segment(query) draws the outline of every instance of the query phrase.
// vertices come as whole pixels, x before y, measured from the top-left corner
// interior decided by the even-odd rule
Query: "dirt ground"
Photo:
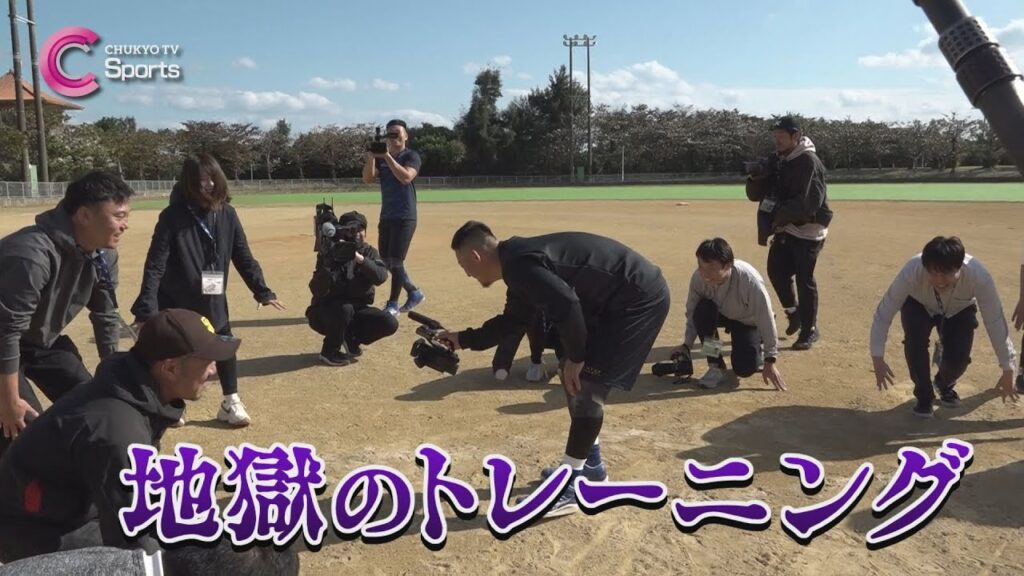
[[[404,318],[396,336],[367,348],[359,363],[343,368],[323,367],[316,362],[320,341],[303,320],[313,262],[311,227],[313,207],[239,208],[253,251],[288,311],[259,310],[235,271],[228,282],[233,324],[243,343],[240,352],[241,394],[255,422],[245,430],[226,430],[214,421],[220,393],[216,383],[188,411],[189,425],[166,434],[164,452],[182,440],[197,443],[217,461],[228,445],[307,442],[325,459],[328,489],[319,499],[328,521],[331,494],[341,477],[357,467],[372,464],[392,466],[406,474],[417,488],[417,514],[408,532],[382,545],[342,540],[330,531],[320,551],[302,551],[303,574],[561,574],[565,573],[822,574],[1020,574],[1024,568],[1024,461],[1024,406],[1003,405],[991,390],[1000,374],[987,335],[979,329],[971,367],[959,385],[964,407],[940,410],[932,422],[911,417],[911,387],[902,355],[898,320],[890,336],[887,357],[897,373],[898,389],[882,393],[875,388],[868,353],[868,331],[875,306],[899,268],[935,234],[958,234],[996,277],[1007,318],[1016,302],[1024,206],[1013,204],[840,203],[818,270],[822,342],[809,352],[784,351],[778,364],[791,391],[774,393],[756,376],[711,392],[654,378],[646,367],[632,393],[613,392],[600,438],[613,480],[657,480],[669,487],[669,504],[656,511],[620,506],[591,517],[582,513],[534,525],[502,542],[487,530],[488,481],[481,469],[483,457],[496,452],[516,461],[522,482],[561,456],[568,422],[558,381],[537,385],[525,382],[526,343],[507,382],[491,378],[490,353],[461,352],[462,368],[455,378],[415,368],[409,354],[416,324]],[[695,266],[693,252],[701,239],[719,234],[731,241],[738,256],[764,271],[767,250],[755,244],[754,207],[746,202],[621,202],[424,204],[408,263],[412,278],[428,294],[421,310],[455,329],[477,325],[501,308],[504,288],[484,289],[462,273],[448,247],[452,232],[468,218],[487,221],[501,237],[578,229],[613,236],[660,264],[673,289],[672,313],[648,361],[662,360],[681,339],[687,281]],[[951,436],[971,442],[976,450],[973,464],[938,516],[918,533],[893,546],[870,552],[864,535],[881,522],[871,515],[870,504],[895,473],[899,447],[916,446],[931,454]],[[446,548],[430,552],[419,539],[421,470],[414,463],[414,450],[423,441],[435,444],[453,456],[452,474],[470,483],[482,496],[478,517],[460,521],[448,508],[449,532]],[[783,506],[805,506],[834,496],[863,461],[875,465],[875,480],[851,514],[805,547],[785,534],[778,519]],[[770,528],[754,532],[712,523],[689,535],[676,529],[671,516],[671,498],[761,500],[773,509]],[[749,458],[756,470],[750,487],[698,492],[686,485],[682,472],[687,457],[711,464],[733,456]],[[122,246],[119,298],[126,311],[135,297],[157,211],[136,211]],[[789,451],[813,455],[826,465],[826,485],[816,497],[803,495],[796,477],[779,472],[778,456]],[[68,329],[93,368],[97,359],[84,313]],[[32,221],[28,208],[0,212],[0,232],[7,233]],[[377,206],[338,206],[359,209],[376,222]]]

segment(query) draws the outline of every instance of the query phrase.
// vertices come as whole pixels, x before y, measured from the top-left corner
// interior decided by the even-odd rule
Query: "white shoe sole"
[[[562,507],[549,510],[544,516],[544,518],[554,518],[569,515],[579,511],[578,503],[573,503]]]

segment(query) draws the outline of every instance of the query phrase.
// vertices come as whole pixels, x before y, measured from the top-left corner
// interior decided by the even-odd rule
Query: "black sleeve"
[[[376,249],[369,245],[365,245],[362,253],[364,257],[364,262],[357,266],[359,272],[375,286],[380,286],[388,279],[388,271],[386,266]]]
[[[758,178],[756,179],[748,177],[746,181],[746,194],[749,200],[753,202],[759,202],[769,195],[772,178]]]
[[[101,360],[118,351],[120,332],[120,320],[116,296],[119,269],[118,264],[118,251],[110,250],[105,252],[110,273],[111,285],[105,286],[98,278],[93,287],[93,291],[87,306],[90,312],[89,318],[93,328],[98,355]]]
[[[462,347],[473,350],[485,350],[496,346],[512,334],[521,334],[525,332],[529,320],[532,316],[532,306],[521,297],[513,293],[510,288],[506,295],[506,303],[502,313],[486,321],[479,329],[467,329],[459,333],[459,340]]]
[[[567,357],[574,362],[581,362],[585,359],[587,335],[586,324],[581,305],[573,289],[563,280],[534,258],[523,258],[505,266],[505,279],[510,294],[519,296],[506,303],[506,312],[488,322],[494,322],[501,318],[510,316],[510,306],[514,311],[516,322],[515,329],[526,329],[533,317],[533,312],[538,309],[545,314],[547,319],[558,327]],[[497,325],[503,328],[504,332],[493,331],[488,341],[490,347],[496,345],[500,335],[511,331],[508,320],[501,320]],[[460,343],[464,342],[460,334]]]
[[[792,189],[786,190],[781,195],[784,199],[778,208],[773,224],[776,229],[789,224],[799,224],[811,221],[824,202],[825,192],[824,182],[813,156],[809,153],[801,156],[789,163],[788,169],[793,173],[787,180],[793,182]]]
[[[232,262],[257,302],[263,303],[277,298],[274,292],[266,285],[262,270],[258,262],[254,257],[248,245],[246,236],[237,213],[230,209],[229,216],[233,219],[234,231],[231,258]]]
[[[120,482],[120,474],[122,470],[129,468],[128,444],[118,442],[98,440],[96,433],[83,433],[78,435],[72,446],[77,468],[88,486],[92,500],[99,515],[100,528],[104,546],[123,548],[142,548],[152,553],[159,549],[158,541],[145,534],[133,539],[126,536],[122,530],[119,515],[120,509],[132,506],[132,491]]]
[[[28,330],[40,299],[41,291],[51,279],[51,271],[48,265],[49,261],[44,252],[25,256],[7,256],[0,259],[0,267],[3,271],[0,275],[0,373],[14,373],[18,371],[20,363],[20,341],[22,334]]]
[[[520,287],[528,301],[532,302],[558,330],[568,359],[574,362],[581,362],[585,360],[587,336],[587,329],[580,302],[574,290],[561,278],[538,261],[530,259],[523,259],[506,267],[506,281],[512,286]]]
[[[166,267],[170,252],[173,233],[172,216],[169,210],[164,210],[160,215],[154,231],[144,265],[143,276],[139,294],[132,307],[131,311],[137,321],[144,321],[156,315],[159,311],[157,294],[163,277],[166,271]]]

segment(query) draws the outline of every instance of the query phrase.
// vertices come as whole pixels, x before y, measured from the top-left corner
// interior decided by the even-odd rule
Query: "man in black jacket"
[[[769,229],[760,236],[774,235],[768,255],[768,275],[788,318],[787,336],[799,332],[793,350],[809,350],[820,337],[817,325],[818,293],[814,272],[819,254],[824,244],[833,215],[828,205],[824,166],[816,154],[813,142],[801,132],[798,123],[791,117],[787,116],[778,120],[772,127],[776,156],[772,165],[777,167],[765,175],[748,177],[746,188],[748,198],[759,203],[759,214],[764,213],[771,223]],[[792,285],[795,276],[796,292]]]
[[[216,373],[214,363],[234,356],[241,341],[216,334],[209,320],[192,311],[167,308],[145,323],[134,347],[127,353],[116,353],[99,364],[95,378],[64,396],[32,423],[0,460],[0,561],[5,562],[60,549],[74,533],[89,533],[89,524],[98,522],[102,541],[88,544],[122,547],[141,547],[153,553],[158,544],[146,535],[132,541],[123,535],[118,517],[119,510],[132,504],[132,494],[119,480],[120,471],[130,467],[127,449],[134,443],[157,446],[167,427],[179,420],[186,400],[198,400],[208,379]]]
[[[597,481],[608,478],[597,441],[603,422],[603,407],[611,388],[631,390],[670,308],[670,292],[660,269],[635,251],[610,238],[574,231],[527,238],[513,237],[500,243],[485,224],[470,220],[455,233],[451,244],[461,268],[486,288],[501,279],[508,287],[504,311],[484,323],[481,328],[440,334],[455,349],[485,350],[498,344],[505,336],[525,329],[538,310],[557,327],[565,351],[559,372],[566,392],[571,421],[563,463],[573,468],[573,479],[549,511],[548,516],[562,515],[578,510],[573,482],[578,475]]]
[[[375,287],[384,283],[388,277],[387,267],[374,247],[365,242],[367,220],[361,213],[353,211],[341,215],[338,219],[338,229],[352,231],[350,238],[339,238],[340,241],[354,243],[356,247],[351,259],[337,260],[330,249],[320,250],[314,273],[309,285],[313,298],[306,314],[310,327],[324,337],[320,358],[323,363],[335,366],[349,365],[361,354],[361,345],[369,344],[396,333],[398,326],[397,318],[386,311],[372,307],[375,295]]]
[[[3,428],[0,455],[9,443],[42,408],[27,380],[32,380],[52,402],[74,388],[91,378],[74,343],[62,331],[83,308],[88,308],[99,356],[104,358],[117,351],[120,325],[115,294],[118,280],[118,247],[120,238],[128,228],[129,200],[134,193],[121,178],[108,172],[93,171],[68,185],[64,198],[56,207],[37,216],[35,225],[24,228],[0,240],[0,404],[0,420]]]

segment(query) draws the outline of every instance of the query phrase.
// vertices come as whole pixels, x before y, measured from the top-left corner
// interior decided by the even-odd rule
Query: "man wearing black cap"
[[[794,118],[786,115],[773,124],[772,131],[776,154],[773,164],[776,168],[762,175],[748,177],[746,188],[749,200],[760,202],[759,210],[770,218],[769,235],[774,235],[768,255],[768,275],[787,317],[786,335],[799,334],[793,350],[809,350],[820,337],[817,325],[818,293],[814,272],[818,257],[824,243],[833,214],[828,205],[824,166],[816,154],[813,142],[801,132],[800,127]],[[793,277],[797,284],[794,292]]]
[[[380,154],[368,153],[363,169],[363,181],[369,184],[379,177],[382,197],[381,211],[378,232],[381,254],[392,275],[390,295],[384,309],[394,316],[412,309],[424,301],[424,293],[414,285],[405,268],[404,264],[417,224],[417,199],[414,181],[423,163],[418,153],[406,147],[409,137],[407,125],[403,120],[395,119],[386,124],[387,151]],[[403,289],[407,292],[408,297],[404,305],[399,307],[398,300]]]
[[[198,400],[209,378],[216,374],[215,363],[234,356],[241,341],[216,334],[210,321],[197,313],[181,309],[165,309],[145,323],[134,347],[129,352],[114,354],[99,365],[95,378],[65,395],[31,424],[0,460],[0,563],[58,550],[72,539],[82,544],[82,534],[94,533],[97,522],[102,541],[85,544],[124,547],[141,547],[153,552],[158,544],[147,535],[131,541],[124,536],[118,518],[118,510],[131,504],[132,494],[119,480],[120,471],[129,467],[127,448],[134,443],[157,446],[167,427],[177,422],[184,408],[184,400]]]
[[[375,248],[365,242],[367,220],[361,213],[353,211],[341,215],[338,219],[339,229],[356,229],[354,237],[341,239],[356,244],[354,258],[340,263],[322,253],[318,254],[315,272],[309,284],[313,299],[305,312],[310,327],[324,337],[320,358],[323,363],[335,366],[344,366],[353,362],[361,353],[361,346],[394,334],[399,326],[396,317],[386,311],[372,307],[375,295],[375,287],[384,283],[388,276],[387,267]]]

